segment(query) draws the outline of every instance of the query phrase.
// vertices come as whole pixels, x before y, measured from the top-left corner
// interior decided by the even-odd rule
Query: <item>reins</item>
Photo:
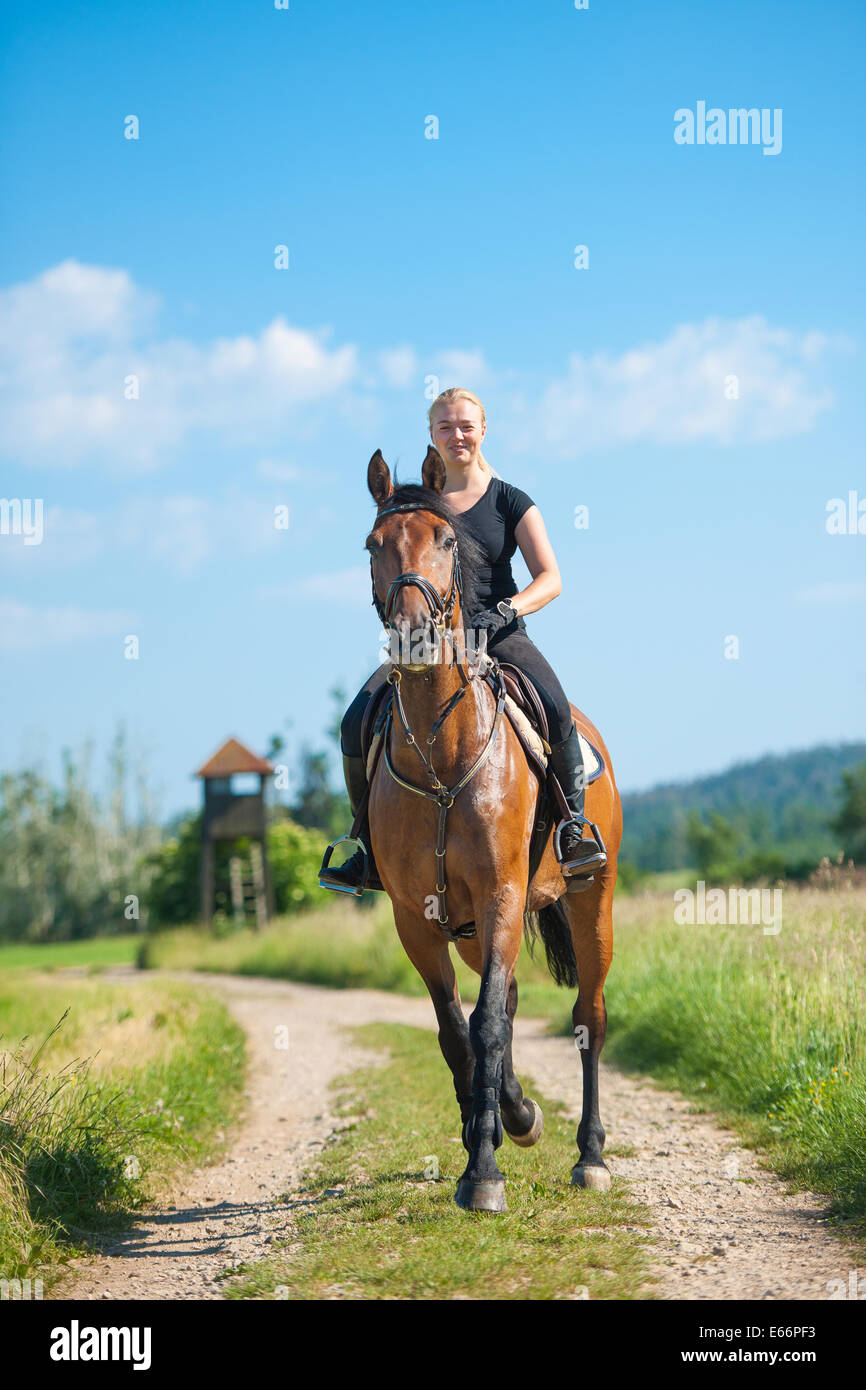
[[[447,822],[447,814],[459,792],[468,784],[490,756],[500,724],[506,697],[505,682],[497,663],[491,671],[498,683],[494,720],[484,748],[470,769],[450,788],[441,782],[432,765],[432,755],[426,758],[408,725],[400,692],[401,673],[398,668],[394,668],[387,678],[394,689],[393,701],[404,730],[407,745],[414,747],[431,782],[431,789],[419,787],[400,776],[392,765],[389,748],[392,721],[390,708],[383,743],[386,768],[394,781],[403,788],[436,803],[439,808],[435,853],[436,859],[436,894],[438,902],[438,925],[451,940],[476,936],[475,926],[468,930],[451,928],[447,908],[445,865]],[[439,729],[465,693],[465,684],[457,691],[433,726],[426,742],[431,749]]]

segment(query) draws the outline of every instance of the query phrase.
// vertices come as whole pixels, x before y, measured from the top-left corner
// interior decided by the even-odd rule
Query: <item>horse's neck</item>
[[[479,754],[490,731],[492,704],[489,688],[480,677],[472,679],[438,731],[432,747],[428,746],[426,740],[434,725],[463,684],[457,666],[435,665],[426,672],[404,672],[400,684],[403,705],[409,728],[421,750],[431,761],[441,779],[446,782],[453,780],[452,774]],[[402,774],[417,782],[423,771],[417,752],[407,745],[399,719],[394,719],[392,744],[395,765]]]

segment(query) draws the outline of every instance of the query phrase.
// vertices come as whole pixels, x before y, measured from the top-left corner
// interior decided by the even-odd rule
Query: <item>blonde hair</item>
[[[467,399],[479,408],[481,415],[482,425],[486,425],[486,412],[480,399],[472,392],[465,388],[451,387],[441,392],[433,402],[427,413],[428,423],[432,439],[433,416],[438,406],[445,404],[457,399]],[[500,476],[487,461],[479,449],[478,460],[484,471],[495,477]]]

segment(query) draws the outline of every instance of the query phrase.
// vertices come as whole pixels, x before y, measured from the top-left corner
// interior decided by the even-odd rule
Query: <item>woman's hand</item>
[[[496,609],[487,609],[482,611],[469,620],[468,626],[477,631],[486,631],[488,641],[511,622],[511,618],[506,617]]]

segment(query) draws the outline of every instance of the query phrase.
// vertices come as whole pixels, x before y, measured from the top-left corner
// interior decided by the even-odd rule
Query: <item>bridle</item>
[[[462,600],[462,579],[459,560],[458,543],[455,539],[452,555],[452,567],[448,592],[443,599],[433,584],[418,572],[403,572],[390,584],[384,603],[378,598],[371,560],[371,574],[373,602],[379,617],[385,627],[390,630],[393,612],[399,593],[403,588],[411,586],[418,587],[428,605],[436,628],[441,632],[450,627],[457,597]],[[391,514],[424,510],[423,504],[407,503],[382,510],[377,514],[376,523],[383,517]]]
[[[459,792],[468,784],[490,755],[500,726],[506,695],[504,679],[497,662],[488,657],[488,674],[496,684],[496,708],[492,727],[483,750],[467,773],[451,789],[441,782],[432,764],[432,746],[444,722],[463,697],[478,668],[469,677],[458,660],[461,684],[431,728],[426,740],[429,753],[425,756],[408,724],[400,690],[402,672],[396,663],[386,679],[395,692],[388,710],[383,742],[386,768],[394,781],[401,787],[436,803],[439,809],[436,846],[436,895],[438,902],[438,925],[451,941],[476,936],[476,927],[452,929],[449,921],[446,898],[445,861],[447,813]],[[389,630],[397,596],[402,588],[410,586],[418,587],[430,608],[435,627],[441,633],[452,630],[452,621],[456,599],[460,596],[462,609],[462,580],[456,538],[452,553],[452,569],[448,593],[443,598],[431,582],[416,572],[403,572],[390,584],[384,604],[379,600],[371,567],[373,603],[384,626]],[[393,707],[397,710],[407,745],[415,748],[430,782],[430,788],[416,786],[399,775],[393,766],[390,755]],[[380,511],[376,521],[389,514],[426,510],[422,503],[407,503]]]

